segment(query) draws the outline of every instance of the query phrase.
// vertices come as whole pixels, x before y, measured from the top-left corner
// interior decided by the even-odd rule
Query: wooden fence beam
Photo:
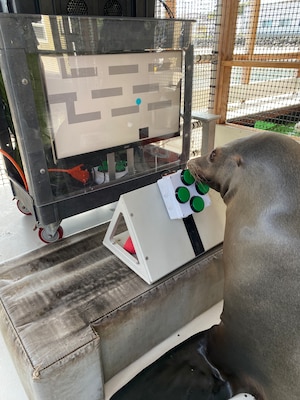
[[[225,123],[226,119],[227,106],[229,93],[229,89],[232,65],[227,65],[223,63],[232,61],[235,41],[236,23],[238,12],[239,0],[223,0],[222,4],[221,21],[218,51],[218,56],[216,80],[216,93],[213,111],[214,114],[220,115],[219,123]]]

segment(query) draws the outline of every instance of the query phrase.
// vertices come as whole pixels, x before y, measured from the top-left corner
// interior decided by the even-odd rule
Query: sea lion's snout
[[[195,179],[197,181],[201,181],[205,180],[205,179],[202,172],[201,167],[200,169],[197,165],[197,161],[195,161],[199,158],[197,156],[197,159],[192,159],[188,161],[187,166],[188,169],[192,175]]]
[[[228,167],[224,168],[224,164],[231,164],[231,172],[233,171],[233,167],[236,165],[236,161],[231,162],[232,157],[226,153],[223,148],[217,148],[213,149],[210,153],[203,156],[192,158],[187,162],[187,167],[192,175],[195,179],[197,181],[203,182],[209,185],[213,189],[221,193],[221,195],[225,202],[224,197],[228,190],[229,184],[230,179],[229,178],[230,174],[226,172]]]
[[[207,182],[209,179],[207,173],[208,171],[207,166],[208,168],[207,156],[199,156],[201,157],[196,157],[189,160],[187,164],[187,167],[192,175],[195,179],[197,181]]]

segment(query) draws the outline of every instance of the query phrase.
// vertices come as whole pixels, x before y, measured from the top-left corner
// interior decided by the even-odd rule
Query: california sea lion
[[[299,400],[300,392],[300,186],[300,146],[293,140],[278,134],[264,133],[235,141],[214,150],[209,155],[189,160],[188,167],[196,179],[204,181],[220,193],[227,207],[224,247],[224,269],[225,273],[224,306],[220,324],[190,338],[164,355],[144,370],[113,396],[112,400],[226,400],[239,393],[235,398],[262,400]]]
[[[224,307],[219,325],[211,329],[208,341],[208,358],[229,378],[235,390],[244,389],[259,399],[274,400],[299,400],[300,396],[300,146],[293,140],[281,134],[263,133],[234,141],[223,147],[214,149],[209,155],[192,159],[188,163],[188,168],[195,178],[206,182],[220,193],[227,207],[224,246],[224,270],[225,274],[224,297]]]

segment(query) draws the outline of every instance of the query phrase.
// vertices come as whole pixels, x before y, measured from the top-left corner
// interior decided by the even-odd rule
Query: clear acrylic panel
[[[17,141],[30,191],[37,205],[49,204],[76,195],[114,186],[120,182],[130,182],[149,176],[149,184],[157,172],[179,167],[185,160],[183,154],[189,153],[183,148],[189,145],[189,139],[182,134],[180,116],[184,111],[184,82],[187,63],[186,53],[190,45],[192,21],[180,20],[160,20],[154,19],[19,15],[1,15],[1,69],[5,84],[15,128]],[[114,197],[107,196],[107,203]]]

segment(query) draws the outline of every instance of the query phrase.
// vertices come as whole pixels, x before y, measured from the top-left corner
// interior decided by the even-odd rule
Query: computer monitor
[[[115,151],[180,135],[179,119],[180,115],[182,68],[182,51],[165,50],[160,52],[129,53],[86,55],[41,55],[40,58],[44,76],[51,124],[51,132],[57,159],[63,158],[105,149]]]

